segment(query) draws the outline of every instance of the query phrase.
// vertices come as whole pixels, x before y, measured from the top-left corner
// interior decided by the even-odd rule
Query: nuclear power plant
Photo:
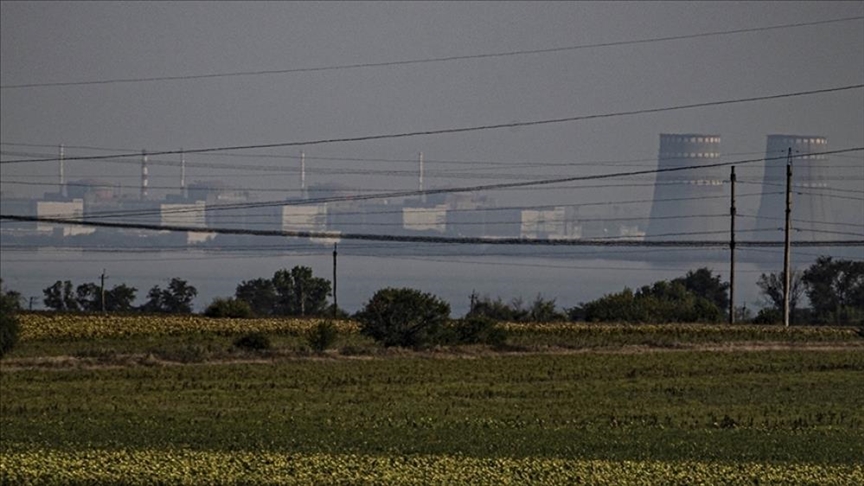
[[[728,218],[715,217],[728,210],[728,201],[724,200],[724,167],[708,167],[701,169],[675,170],[682,167],[706,165],[720,162],[720,135],[702,134],[661,134],[658,161],[658,168],[650,217],[646,233],[646,239],[675,238],[698,240],[718,239],[718,232],[728,227]]]
[[[831,232],[834,228],[834,214],[830,197],[825,192],[828,187],[828,157],[821,153],[827,151],[827,138],[819,136],[781,135],[769,135],[767,139],[763,181],[763,191],[757,216],[756,225],[758,239],[775,240],[782,240],[785,214],[785,194],[787,155],[791,148],[792,182],[792,239],[800,241],[815,241],[837,239]]]
[[[36,217],[105,218],[107,212],[121,219],[127,211],[131,222],[156,225],[239,230],[265,230],[471,237],[572,240],[611,239],[639,240],[730,241],[730,166],[716,166],[721,160],[720,134],[666,133],[659,135],[658,164],[650,210],[622,212],[615,205],[500,207],[490,197],[473,194],[424,194],[427,185],[424,153],[418,152],[417,193],[412,197],[393,197],[378,201],[355,200],[349,187],[336,184],[306,184],[306,153],[299,153],[299,196],[284,194],[272,199],[258,199],[247,192],[218,182],[198,181],[187,184],[185,155],[180,153],[179,187],[179,193],[162,194],[166,187],[150,186],[149,164],[163,162],[148,159],[147,151],[140,152],[140,186],[136,194],[122,194],[122,186],[104,180],[84,179],[68,182],[65,147],[59,146],[58,183],[61,189],[38,200],[3,198],[4,208],[18,208],[12,213]],[[827,139],[820,136],[768,135],[762,180],[738,179],[738,183],[761,186],[737,193],[736,241],[763,240],[782,242],[784,238],[787,152],[792,151],[792,241],[820,241],[842,239],[853,234],[840,225],[834,210],[828,174]],[[57,232],[51,224],[32,224],[3,228],[6,234],[73,236],[95,230],[64,225]],[[197,242],[200,234],[212,239],[213,234],[191,231],[186,242]],[[317,196],[345,196],[321,202]],[[756,163],[741,166],[758,170]]]

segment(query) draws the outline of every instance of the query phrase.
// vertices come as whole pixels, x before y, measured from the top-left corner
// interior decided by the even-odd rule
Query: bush
[[[234,346],[241,349],[258,351],[271,349],[271,343],[268,337],[261,333],[256,332],[244,335],[236,339],[233,343]]]
[[[338,336],[338,331],[334,323],[328,319],[320,322],[310,330],[307,336],[307,342],[312,349],[317,352],[320,353],[332,346]]]
[[[20,328],[16,312],[18,309],[18,302],[13,296],[4,292],[0,297],[0,358],[13,349],[18,340]]]
[[[377,292],[356,316],[361,325],[361,333],[374,339],[386,347],[395,346],[421,348],[441,341],[443,326],[449,320],[450,310],[449,304],[430,294],[407,288],[398,289],[386,288]]]
[[[522,311],[521,306],[521,301],[515,299],[512,307],[505,303],[498,296],[494,301],[487,296],[477,297],[472,293],[471,300],[471,308],[465,317],[482,317],[491,319],[496,321],[513,322],[519,320],[516,315],[518,311]],[[520,309],[513,309],[518,306]]]
[[[723,315],[722,311],[712,302],[689,291],[679,282],[658,281],[651,286],[644,286],[635,293],[628,288],[618,293],[610,294],[582,306],[581,313],[586,321],[591,322],[665,323],[672,322],[721,322]]]
[[[507,337],[506,331],[502,328],[497,326],[496,321],[490,318],[479,316],[474,317],[467,317],[453,322],[451,326],[453,341],[458,344],[487,344],[493,346],[498,346],[503,345]]]
[[[252,316],[252,312],[251,308],[247,302],[234,298],[217,298],[204,310],[204,315],[215,318],[248,318]]]
[[[752,321],[753,324],[775,324],[783,322],[783,312],[772,307],[765,307],[767,308],[760,309],[756,317]]]

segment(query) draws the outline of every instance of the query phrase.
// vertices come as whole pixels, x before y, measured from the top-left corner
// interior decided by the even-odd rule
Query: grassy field
[[[792,329],[715,326],[524,326],[513,330],[506,348],[494,350],[472,347],[425,351],[383,350],[359,336],[351,325],[346,323],[336,349],[318,356],[304,348],[302,333],[312,324],[298,323],[268,329],[277,349],[258,354],[231,349],[232,332],[211,330],[157,331],[82,336],[70,331],[38,334],[25,318],[25,338],[0,371],[0,484],[579,484],[864,484],[864,340],[855,329]],[[69,327],[93,327],[69,318]]]

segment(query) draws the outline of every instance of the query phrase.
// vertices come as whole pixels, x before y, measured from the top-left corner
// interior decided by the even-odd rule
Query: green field
[[[230,336],[195,335],[86,339],[45,337],[22,341],[0,371],[0,484],[316,484],[526,484],[863,484],[864,476],[864,339],[854,330],[808,330],[759,338],[746,327],[747,339],[735,339],[732,327],[721,340],[711,326],[700,334],[691,327],[646,327],[641,334],[630,327],[604,326],[588,338],[581,328],[512,333],[508,347],[496,350],[468,347],[417,352],[379,349],[355,335],[341,337],[348,348],[317,355],[304,351],[299,334],[284,333],[274,336],[277,349],[259,354],[230,350]],[[180,358],[154,356],[154,349],[174,350]],[[555,335],[570,335],[569,346],[555,346]],[[192,348],[203,350],[193,359],[180,359]],[[647,333],[654,344],[634,337]]]

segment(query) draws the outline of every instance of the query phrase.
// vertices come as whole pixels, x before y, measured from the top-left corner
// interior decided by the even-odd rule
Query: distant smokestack
[[[185,154],[182,147],[180,151],[181,153],[181,176],[180,181],[181,195],[184,199],[187,198],[186,179]]]
[[[424,157],[422,152],[419,152],[419,191],[424,191]],[[426,202],[426,197],[424,193],[421,197],[423,202]]]
[[[303,199],[307,199],[306,180],[305,152],[301,151],[301,196]]]
[[[66,197],[67,193],[65,174],[65,156],[64,145],[60,143],[59,148],[59,190],[62,196]]]
[[[146,150],[142,150],[141,173],[141,183],[140,198],[145,200],[148,196],[148,171],[147,164],[148,158],[146,152]]]

